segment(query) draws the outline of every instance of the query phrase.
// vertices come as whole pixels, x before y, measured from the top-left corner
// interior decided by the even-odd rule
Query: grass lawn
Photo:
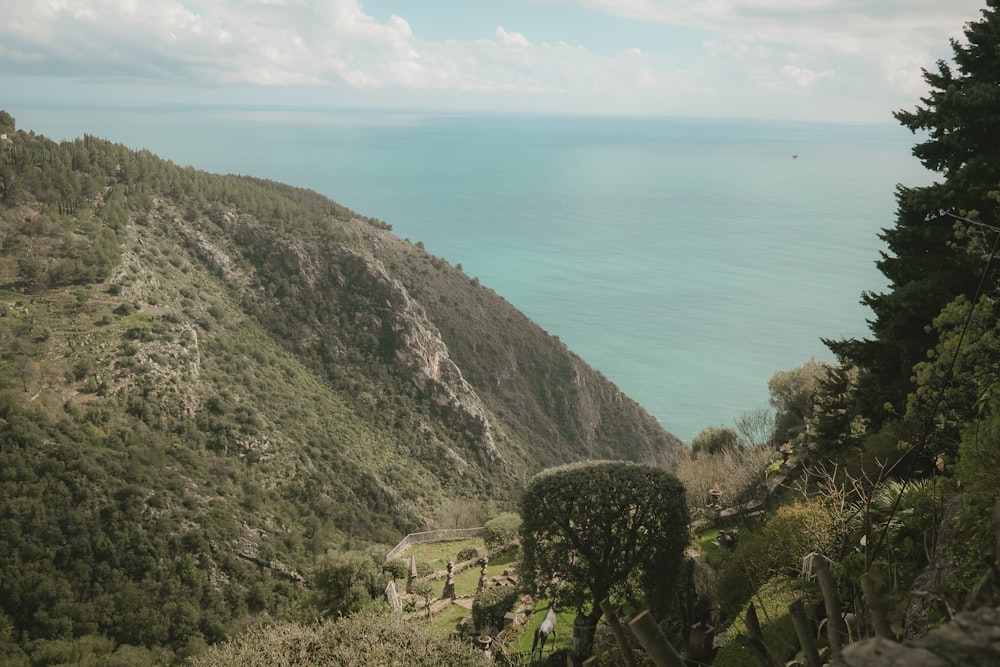
[[[472,612],[458,604],[453,604],[444,611],[434,616],[430,622],[430,627],[441,636],[450,637],[451,633],[455,630],[457,625],[463,618]],[[415,623],[427,623],[426,619],[416,619],[409,621]]]
[[[455,576],[455,588],[457,596],[474,595],[478,586],[481,570],[481,566],[473,565]],[[519,558],[519,550],[511,550],[490,560],[487,567],[487,573],[488,579],[501,574],[504,570]]]
[[[577,612],[572,609],[557,609],[557,616],[555,637],[550,636],[545,647],[546,655],[555,650],[572,647],[572,624]],[[549,606],[549,600],[542,600],[536,605],[535,610],[530,616],[526,625],[521,628],[521,633],[515,645],[509,649],[514,652],[527,654],[531,649],[535,629],[544,618]],[[434,617],[431,622],[431,627],[442,636],[449,636],[459,621],[472,612],[454,603],[450,608]],[[425,619],[415,619],[409,622],[426,623]]]
[[[477,539],[420,544],[409,547],[401,558],[407,559],[412,553],[418,561],[430,563],[436,571],[445,570],[449,559],[454,559],[463,548],[473,547],[483,554],[486,550],[482,539]],[[455,575],[456,596],[474,595],[478,586],[481,570],[480,566],[474,564]],[[519,550],[511,550],[491,559],[487,568],[487,575],[491,578],[500,574],[519,558]],[[434,582],[436,594],[439,584],[443,590],[444,580]]]
[[[413,545],[404,554],[404,558],[413,553],[417,559],[432,563],[437,570],[444,570],[449,557],[453,559],[462,548],[472,547],[484,552],[485,546],[480,538],[468,540]],[[460,620],[465,616],[471,614],[470,610],[454,603],[447,610],[434,616],[430,623],[435,630],[446,636],[450,634]],[[455,575],[455,592],[458,597],[471,596],[475,595],[480,577],[481,567],[475,564]],[[490,560],[487,567],[487,576],[491,578],[499,575],[510,565],[519,559],[519,550],[515,549],[504,553]],[[438,596],[443,590],[445,581],[442,579],[433,581],[433,595]],[[426,622],[416,619],[410,622]]]
[[[698,547],[706,561],[711,567],[716,568],[721,566],[724,556],[722,550],[713,542],[719,535],[719,528],[713,528],[695,535],[695,541]]]
[[[554,641],[551,635],[545,645],[546,654],[554,650],[572,647],[572,626],[577,612],[573,609],[563,609],[557,607],[557,617]],[[517,645],[514,651],[526,653],[530,652],[534,638],[534,631],[544,618],[551,600],[545,599],[537,601],[535,608],[523,630]]]
[[[411,555],[415,556],[416,560],[426,562],[432,565],[435,570],[445,570],[448,559],[457,560],[457,553],[466,548],[476,548],[480,554],[485,553],[486,549],[482,538],[469,538],[471,539],[416,544],[409,546],[400,557],[406,560]]]

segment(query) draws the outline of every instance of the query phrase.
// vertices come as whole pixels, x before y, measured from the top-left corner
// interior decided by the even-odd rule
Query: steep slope
[[[0,145],[0,527],[0,605],[14,635],[41,640],[96,632],[127,643],[179,647],[199,636],[213,642],[248,613],[275,612],[301,596],[314,556],[332,546],[365,542],[390,543],[409,530],[436,526],[446,500],[510,502],[527,476],[546,465],[594,457],[673,460],[682,445],[633,401],[497,295],[449,264],[394,236],[386,224],[356,214],[314,193],[245,177],[210,175],[88,136],[61,144],[12,128]]]

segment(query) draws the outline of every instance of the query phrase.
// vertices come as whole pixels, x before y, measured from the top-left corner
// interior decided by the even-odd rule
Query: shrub
[[[313,604],[325,614],[333,616],[346,616],[373,606],[374,601],[380,597],[385,584],[381,577],[374,560],[367,554],[355,551],[340,553],[331,550],[318,562],[314,576]]]
[[[1000,486],[1000,450],[994,443],[1000,441],[1000,418],[997,414],[998,408],[992,407],[991,412],[982,419],[973,422],[965,429],[959,450],[960,454],[956,471],[963,491],[954,530],[942,534],[944,548],[956,565],[947,582],[953,590],[968,591],[984,573],[983,554],[991,554],[995,548],[995,538],[993,521],[997,490]]]
[[[722,572],[719,584],[720,605],[724,614],[731,617],[758,587],[776,576],[784,575],[797,576],[801,569],[803,556],[813,551],[834,557],[836,531],[833,518],[825,511],[818,500],[781,507],[770,517],[762,529],[744,537]]]
[[[521,518],[517,513],[503,513],[485,523],[484,541],[488,549],[493,549],[511,543],[518,539],[521,522]]]
[[[692,440],[691,449],[692,455],[696,457],[699,453],[716,454],[737,449],[739,445],[739,438],[735,430],[722,426],[712,426],[704,429]]]
[[[408,576],[408,567],[405,560],[397,558],[387,562],[383,566],[382,570],[390,576],[393,580],[406,579]]]
[[[518,590],[512,586],[496,586],[484,589],[477,594],[472,607],[473,620],[478,631],[482,633],[488,628],[499,629],[503,627],[505,614],[511,611],[519,596]]]
[[[698,456],[682,457],[676,468],[676,474],[685,487],[689,510],[693,514],[702,511],[706,504],[708,490],[717,485],[722,492],[722,503],[727,506],[737,505],[756,496],[763,480],[765,471],[774,456],[773,451],[766,448],[753,447],[728,450],[715,454],[702,453]]]
[[[480,554],[477,548],[471,547],[466,547],[459,551],[456,558],[458,562],[462,562],[478,558]]]
[[[209,650],[191,660],[194,667],[220,667],[234,665],[249,667],[289,666],[306,664],[321,667],[345,665],[390,665],[397,664],[418,667],[436,667],[441,664],[459,667],[486,667],[491,664],[482,654],[463,643],[440,637],[428,626],[381,615],[359,614],[352,617],[307,626],[285,623],[255,628]]]
[[[763,584],[753,597],[753,601],[764,638],[764,642],[771,654],[782,664],[794,657],[797,647],[794,626],[787,606],[802,595],[807,609],[815,605],[821,599],[815,585],[784,577],[777,577]],[[753,663],[749,651],[736,641],[737,635],[748,632],[744,621],[749,607],[748,602],[727,631],[725,642],[716,655],[712,667],[737,667]]]

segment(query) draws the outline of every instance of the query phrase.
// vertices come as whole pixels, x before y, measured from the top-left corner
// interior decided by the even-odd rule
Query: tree
[[[775,415],[771,409],[764,407],[744,412],[736,420],[736,430],[741,442],[745,445],[751,447],[763,447],[771,444],[774,437]]]
[[[381,571],[370,554],[354,551],[341,553],[331,550],[321,559],[316,568],[314,585],[315,589],[313,603],[326,615],[335,616],[347,616],[372,607],[383,591],[388,579]]]
[[[709,426],[698,433],[692,441],[691,452],[694,457],[701,453],[712,455],[737,449],[739,445],[739,439],[736,430],[723,426]]]
[[[923,445],[925,459],[933,459],[944,453],[951,460],[957,453],[963,430],[983,414],[991,396],[998,388],[996,370],[1000,364],[1000,306],[996,299],[984,296],[973,307],[963,295],[948,305],[934,321],[934,329],[939,335],[938,345],[928,355],[927,359],[914,367],[916,387],[909,397],[906,418],[912,433],[920,440],[914,444]]]
[[[776,439],[779,443],[801,439],[813,415],[815,402],[823,381],[828,375],[830,368],[829,364],[812,359],[799,367],[786,371],[776,372],[768,383],[771,405],[776,409],[774,432]]]
[[[416,595],[424,599],[424,608],[426,612],[429,621],[431,617],[430,604],[431,606],[431,597],[433,593],[433,587],[430,581],[426,579],[422,579],[413,583],[412,592]]]
[[[523,521],[521,529],[523,569],[531,587],[537,591],[550,590],[558,581],[561,604],[576,608],[585,621],[583,639],[584,655],[573,656],[579,662],[589,655],[597,623],[603,614],[599,603],[606,598],[641,600],[655,612],[667,604],[688,538],[688,515],[683,487],[674,475],[660,468],[624,462],[602,461],[568,465],[544,471],[533,478],[523,496],[520,508]]]
[[[1000,0],[988,0],[981,19],[965,26],[966,43],[951,40],[956,69],[939,60],[936,72],[924,71],[924,79],[932,90],[914,111],[897,111],[894,118],[914,132],[926,133],[927,139],[914,147],[913,153],[927,169],[942,175],[944,180],[919,188],[898,187],[896,195],[898,206],[896,225],[881,235],[889,249],[876,264],[889,281],[889,290],[883,293],[866,292],[861,301],[875,313],[870,325],[873,338],[824,341],[839,356],[859,366],[858,392],[862,395],[858,402],[874,429],[902,413],[908,393],[912,390],[912,369],[936,343],[936,333],[928,327],[945,305],[961,294],[973,299],[988,262],[978,242],[985,230],[997,228],[998,214],[992,195],[1000,182],[1000,60],[996,56],[1000,43]],[[995,286],[997,268],[993,268],[984,285]],[[987,232],[991,246],[995,232]]]
[[[488,549],[494,549],[509,544],[517,539],[521,522],[521,517],[515,513],[509,512],[504,512],[486,522],[484,526],[484,543]]]
[[[829,372],[822,382],[814,403],[811,433],[819,444],[837,449],[848,449],[858,445],[867,429],[867,423],[863,415],[864,411],[858,404],[859,394],[857,390],[859,373],[857,365],[842,357],[837,364],[831,366]]]

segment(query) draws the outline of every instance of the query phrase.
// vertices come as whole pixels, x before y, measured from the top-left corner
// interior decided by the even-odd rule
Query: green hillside
[[[897,187],[897,218],[881,231],[883,290],[860,295],[871,311],[868,337],[825,341],[836,360],[776,372],[768,384],[772,408],[745,413],[735,427],[709,426],[686,448],[617,388],[476,279],[393,234],[390,227],[309,191],[247,177],[212,175],[90,136],[60,144],[15,128],[14,119],[0,111],[0,665],[279,664],[484,664],[485,655],[444,637],[440,626],[391,618],[382,600],[387,578],[406,579],[408,567],[383,555],[405,532],[486,524],[496,546],[520,535],[516,588],[484,587],[471,604],[480,617],[470,639],[490,632],[492,647],[518,665],[523,630],[492,627],[517,605],[535,611],[559,597],[560,647],[549,662],[624,664],[605,624],[603,597],[622,620],[651,611],[665,637],[693,663],[724,667],[760,664],[868,667],[919,650],[950,664],[1000,664],[994,636],[1000,613],[1000,381],[1000,171],[999,0],[992,0],[952,48],[955,59],[923,74],[929,94],[895,117],[918,136],[913,155],[936,177],[929,185]],[[416,580],[406,609],[430,603],[443,583]],[[595,459],[645,461],[676,471],[676,479],[655,468]],[[621,643],[645,660],[634,634]],[[436,566],[419,561],[417,575],[430,575]]]
[[[676,462],[682,445],[638,405],[496,294],[448,263],[393,235],[388,224],[366,218],[312,192],[247,177],[209,174],[90,136],[60,143],[14,128],[14,118],[0,115],[0,295],[0,629],[4,650],[17,651],[86,635],[180,655],[221,639],[256,615],[293,615],[305,593],[316,557],[329,549],[394,543],[407,532],[489,518],[485,512],[511,506],[529,475],[549,465],[596,457]]]

